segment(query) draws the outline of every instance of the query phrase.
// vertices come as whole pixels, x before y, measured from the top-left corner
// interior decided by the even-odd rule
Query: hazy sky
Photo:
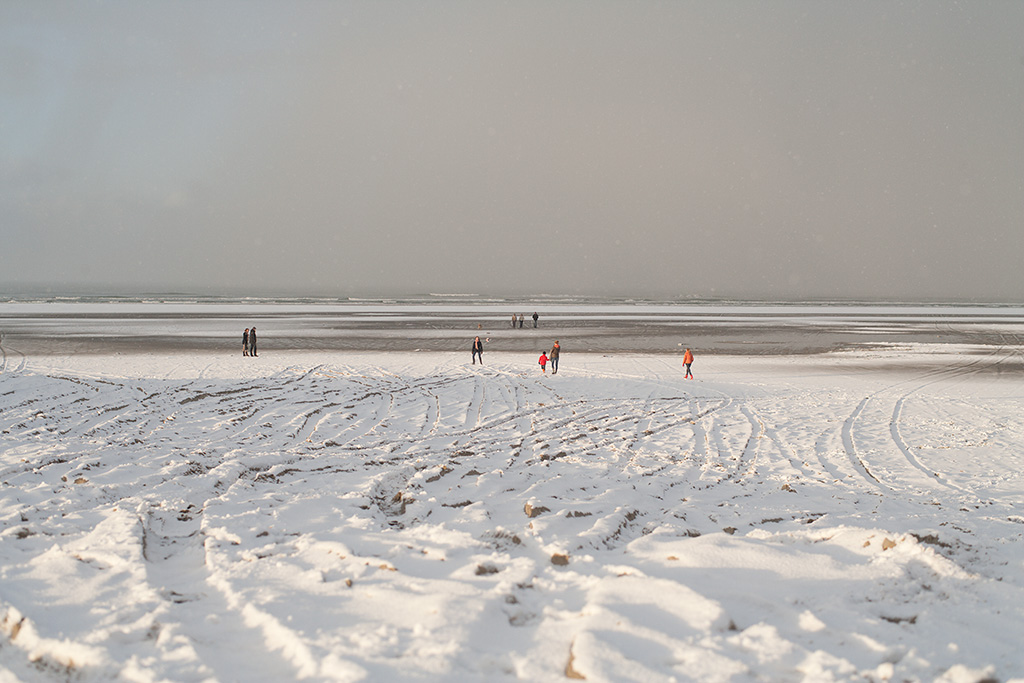
[[[567,293],[679,296],[940,298],[1022,301],[1024,293],[1024,1],[915,1],[491,2],[64,2],[0,1],[0,286],[274,294]]]

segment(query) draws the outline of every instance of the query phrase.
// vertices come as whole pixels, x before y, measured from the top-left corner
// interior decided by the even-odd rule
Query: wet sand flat
[[[241,352],[241,330],[256,325],[260,350],[391,351],[467,351],[474,336],[482,336],[488,352],[540,352],[558,338],[565,352],[614,353],[679,353],[688,346],[704,354],[753,355],[813,354],[911,344],[946,344],[981,347],[1019,346],[1024,338],[1024,309],[1003,307],[812,306],[668,306],[574,305],[544,309],[536,329],[527,314],[523,328],[513,327],[500,307],[491,305],[427,306],[313,306],[257,305],[244,306],[88,305],[0,304],[0,325],[4,346],[32,355],[115,353],[204,352]]]

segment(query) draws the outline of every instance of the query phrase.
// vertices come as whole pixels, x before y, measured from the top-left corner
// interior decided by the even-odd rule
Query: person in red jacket
[[[685,377],[688,379],[694,379],[691,371],[691,366],[694,360],[694,357],[691,351],[688,347],[685,351],[683,359],[683,364],[685,368]]]
[[[548,359],[547,355],[543,351],[539,358],[539,362],[542,372],[546,374],[546,366]]]

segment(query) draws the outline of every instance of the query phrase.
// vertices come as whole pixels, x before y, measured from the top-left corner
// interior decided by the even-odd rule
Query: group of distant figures
[[[560,343],[556,339],[550,352],[542,352],[538,361],[541,368],[542,372],[546,374],[546,366],[550,362],[552,369],[552,374],[556,374],[558,369],[558,364],[560,353]],[[476,365],[477,359],[483,366],[483,343],[478,335],[474,340],[472,346],[472,364]]]
[[[560,354],[560,342],[557,339],[549,352],[542,352],[538,360],[542,373],[546,373],[546,367],[550,363],[552,370],[552,374],[557,374]],[[243,356],[257,356],[257,333],[255,327],[245,329],[242,336]],[[483,343],[478,335],[474,340],[472,346],[472,364],[476,365],[477,359],[483,366]],[[691,349],[687,348],[684,354],[683,361],[686,379],[694,379],[690,369],[694,359]],[[513,315],[511,320],[514,328],[517,322],[520,329],[523,324],[523,315],[518,316]],[[538,313],[533,314],[534,327],[537,327]]]
[[[243,356],[257,356],[257,338],[256,327],[245,329],[242,336]]]
[[[552,370],[552,374],[557,374],[560,354],[560,344],[558,340],[555,340],[554,344],[549,352],[542,352],[538,360],[542,373],[546,374],[546,366],[550,363]],[[478,335],[476,336],[472,345],[472,364],[476,365],[477,359],[483,366],[483,343]],[[683,358],[683,364],[686,379],[693,379],[691,366],[694,361],[694,357],[690,348],[686,348]]]
[[[521,313],[520,315],[512,314],[511,319],[511,326],[514,330],[517,327],[521,329],[524,325],[524,317]],[[534,312],[532,316],[533,323],[533,327],[537,329],[539,316],[537,312]]]

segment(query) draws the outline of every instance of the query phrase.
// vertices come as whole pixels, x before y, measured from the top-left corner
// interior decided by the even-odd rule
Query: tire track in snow
[[[738,469],[741,478],[753,476],[756,472],[759,459],[759,453],[766,431],[765,425],[757,415],[745,404],[741,404],[740,411],[747,419],[750,426],[750,434],[742,452]]]
[[[768,422],[758,413],[751,408],[763,431],[763,436],[775,445],[781,455],[786,458],[793,468],[798,472],[800,480],[809,480],[824,483],[822,473],[814,471],[804,460],[799,457],[791,444],[784,440],[776,427]]]
[[[867,477],[869,481],[884,491],[891,492],[897,490],[893,484],[885,483],[876,476],[868,466],[862,450],[857,448],[854,432],[867,406],[874,401],[881,401],[886,394],[899,387],[912,383],[914,386],[897,398],[890,413],[889,438],[904,461],[917,471],[926,474],[926,481],[932,481],[946,487],[944,482],[926,469],[913,456],[903,440],[898,427],[898,421],[902,412],[902,406],[907,398],[930,385],[971,375],[985,369],[984,363],[988,359],[1000,355],[1002,346],[983,357],[972,361],[929,371],[917,377],[894,383],[864,398],[843,424],[842,433],[842,443],[848,457],[855,470]],[[1003,356],[993,364],[1001,364],[1007,358]]]
[[[846,418],[841,428],[841,437],[846,456],[854,470],[867,482],[884,491],[892,491],[890,487],[884,485],[870,472],[860,456],[854,442],[853,428],[864,409],[871,399],[867,397],[862,399],[851,415]]]
[[[475,377],[473,394],[467,406],[464,427],[470,429],[480,426],[481,418],[481,412],[483,407],[484,391],[483,380],[479,377]]]
[[[913,453],[902,434],[901,425],[903,418],[903,409],[907,400],[925,388],[944,381],[952,381],[962,377],[974,374],[999,365],[1014,357],[1020,356],[1022,352],[1014,350],[1007,354],[1006,340],[1005,335],[999,335],[1005,344],[988,356],[1000,354],[999,359],[987,366],[979,367],[985,359],[979,359],[970,363],[949,369],[945,372],[941,373],[898,397],[894,403],[889,426],[890,437],[897,449],[910,465],[925,475],[928,481],[933,481],[946,489],[955,491],[975,497],[970,491],[949,481],[939,473],[927,468]]]
[[[900,426],[904,403],[910,394],[898,398],[894,405],[891,419],[889,424],[892,441],[910,464],[924,474],[946,488],[966,493],[966,490],[949,482],[938,473],[926,468],[912,452],[901,433]]]
[[[243,614],[231,606],[214,583],[206,556],[203,516],[205,505],[188,504],[168,507],[151,505],[141,514],[143,554],[147,584],[164,600],[155,620],[164,635],[156,640],[178,653],[167,653],[168,660],[181,656],[180,648],[191,650],[198,671],[181,673],[208,677],[210,671],[217,680],[285,680],[297,677],[297,671],[292,664],[271,653],[269,647],[252,647],[265,637],[258,629],[251,628]]]

